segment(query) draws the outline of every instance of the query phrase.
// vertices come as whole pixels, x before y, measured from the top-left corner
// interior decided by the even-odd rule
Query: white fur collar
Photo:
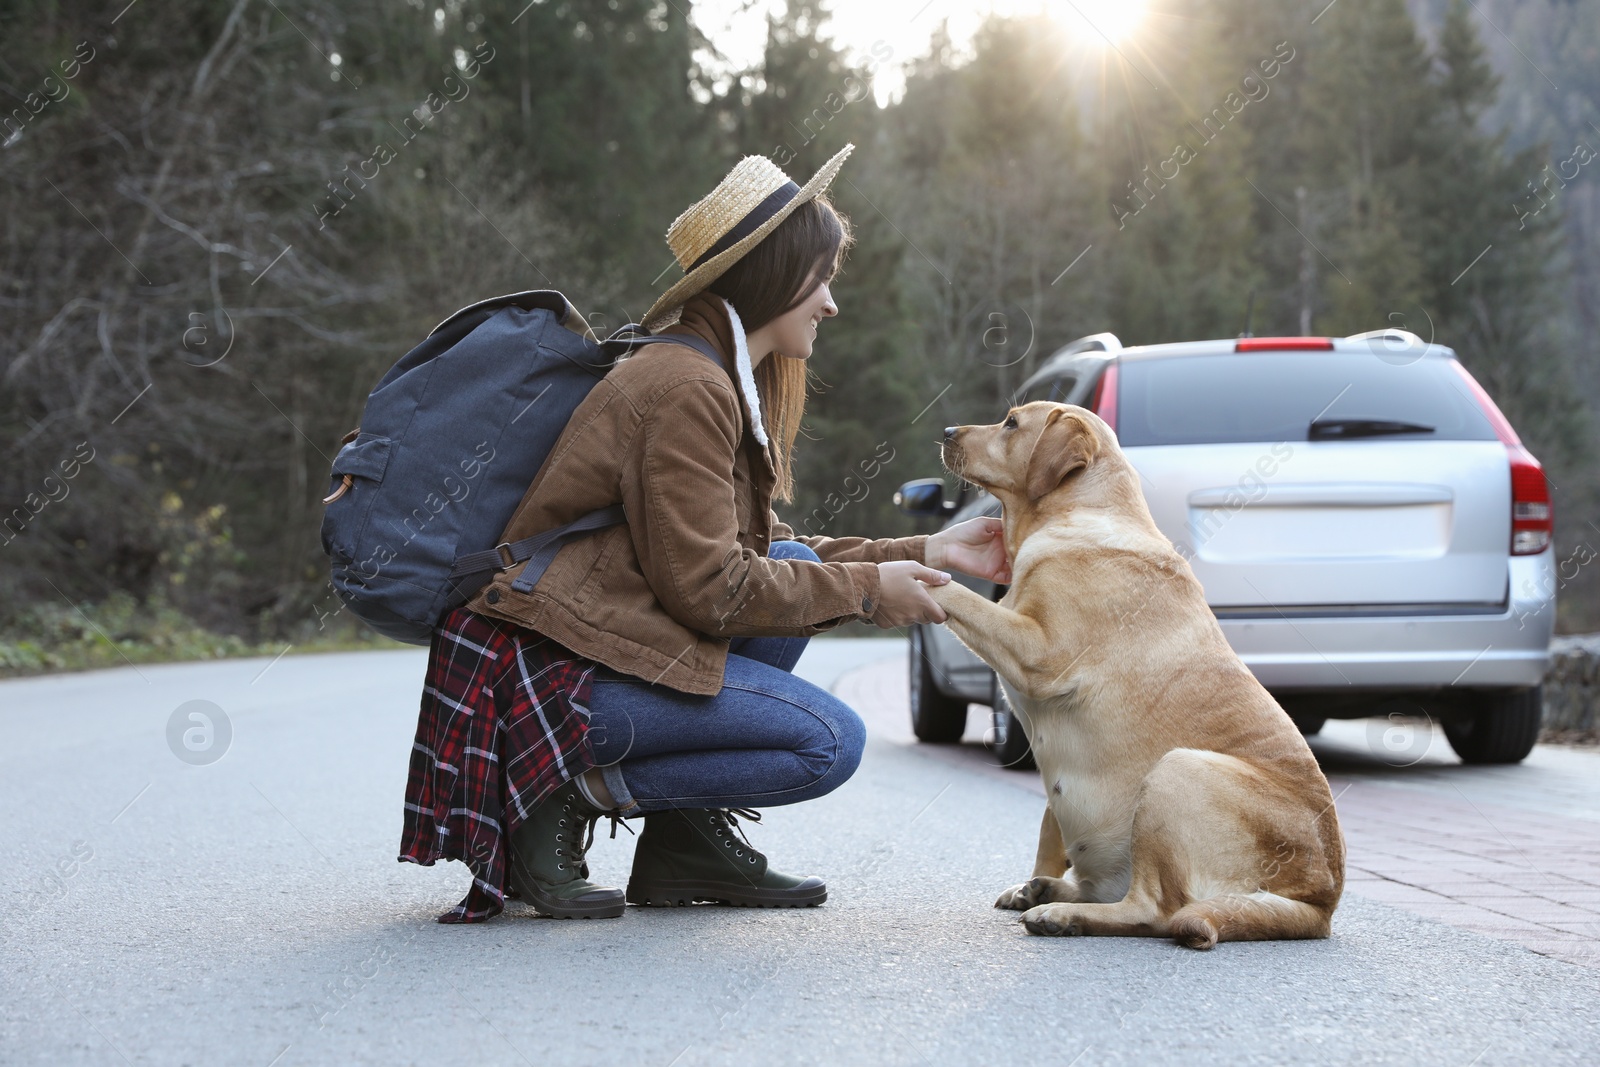
[[[758,392],[753,374],[753,368],[749,354],[745,330],[738,314],[731,303],[726,298],[720,297],[729,315],[736,351],[736,363],[741,387],[750,412],[753,433],[758,442],[765,448],[769,443],[764,427]]]

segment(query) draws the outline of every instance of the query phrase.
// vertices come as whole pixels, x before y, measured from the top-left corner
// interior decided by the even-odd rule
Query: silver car
[[[1055,353],[1019,390],[1015,403],[1050,400],[1090,407],[1111,425],[1140,478],[1153,519],[1191,565],[1232,648],[1308,735],[1329,719],[1425,714],[1438,720],[1457,755],[1471,763],[1517,763],[1531,751],[1541,723],[1541,689],[1555,616],[1551,502],[1543,471],[1496,406],[1449,349],[1390,329],[1346,338],[1247,338],[1124,348],[1110,333],[1084,338]],[[995,718],[986,740],[1006,765],[1030,765],[1025,733],[998,694],[992,672],[939,624],[911,629],[912,727],[924,742],[959,741],[969,702],[992,705]],[[1000,513],[1000,502],[971,486],[947,502],[940,478],[926,478],[902,486],[895,500],[908,513],[955,521]],[[958,579],[997,600],[1006,590],[962,576]]]

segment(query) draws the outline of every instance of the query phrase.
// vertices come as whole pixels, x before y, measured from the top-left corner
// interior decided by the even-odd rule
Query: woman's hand
[[[957,524],[928,537],[925,556],[929,567],[954,569],[978,578],[1000,584],[1009,584],[1013,578],[1005,547],[1003,521],[996,517],[977,517]]]
[[[880,581],[879,604],[870,618],[875,625],[887,629],[918,623],[943,623],[947,617],[943,609],[927,592],[923,584],[942,585],[950,582],[950,575],[910,560],[878,563]]]

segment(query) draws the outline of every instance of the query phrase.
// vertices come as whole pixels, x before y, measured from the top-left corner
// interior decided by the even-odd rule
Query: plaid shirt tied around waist
[[[462,903],[437,918],[440,923],[483,922],[504,908],[509,836],[535,806],[567,780],[596,765],[587,738],[590,681],[596,664],[544,635],[459,608],[446,615],[434,632],[406,790],[403,833],[399,860],[432,866],[439,858],[464,862],[473,873],[473,883]]]

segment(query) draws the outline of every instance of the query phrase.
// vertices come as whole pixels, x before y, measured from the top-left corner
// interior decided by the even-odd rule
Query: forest
[[[1132,344],[1257,334],[1345,335],[1394,325],[1455,349],[1545,465],[1554,489],[1562,632],[1600,629],[1600,475],[1594,414],[1600,407],[1600,6],[1563,0],[1152,0],[1138,48],[1086,50],[1046,15],[990,16],[968,41],[937,30],[925,55],[900,55],[894,42],[839,40],[824,3],[774,0],[760,60],[732,66],[696,24],[688,0],[529,0],[0,2],[0,518],[0,671],[58,667],[72,648],[120,663],[108,642],[180,656],[366,639],[331,594],[318,534],[330,460],[381,373],[453,310],[499,292],[559,288],[602,330],[628,322],[679,275],[662,235],[744,153],[766,153],[800,181],[846,142],[858,146],[832,193],[858,240],[833,290],[842,313],[822,327],[788,523],[814,533],[885,536],[915,529],[891,504],[900,482],[939,474],[938,427],[997,419],[1023,380],[1065,342],[1105,330]],[[880,107],[874,83],[894,63],[905,85]]]

